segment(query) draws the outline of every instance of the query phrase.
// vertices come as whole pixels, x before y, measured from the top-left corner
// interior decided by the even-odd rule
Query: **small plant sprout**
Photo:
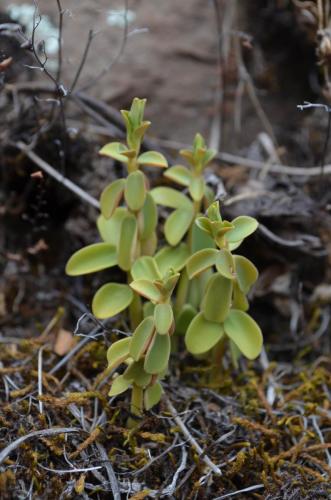
[[[109,396],[116,396],[131,388],[131,413],[138,416],[159,402],[162,395],[161,380],[168,371],[170,353],[180,346],[180,335],[184,336],[187,349],[193,354],[210,356],[219,372],[224,340],[229,339],[234,364],[241,353],[252,360],[261,352],[262,336],[259,327],[247,313],[248,303],[246,296],[259,275],[255,267],[246,257],[231,254],[257,227],[257,221],[251,217],[241,216],[230,222],[221,219],[218,202],[212,203],[215,196],[204,180],[203,171],[216,153],[207,148],[201,134],[195,136],[192,150],[182,150],[181,154],[189,166],[176,165],[169,168],[163,155],[154,151],[141,152],[142,139],[150,123],[143,118],[146,101],[135,98],[129,111],[122,111],[127,133],[126,144],[113,142],[104,146],[99,153],[125,164],[127,176],[114,181],[103,190],[100,200],[101,212],[97,224],[102,241],[78,250],[68,261],[66,271],[70,276],[84,275],[117,266],[126,274],[126,283],[119,282],[105,283],[95,294],[92,301],[92,311],[97,318],[104,319],[128,313],[132,334],[113,343],[107,353],[108,364],[107,373],[113,373]],[[141,169],[146,166],[165,169],[165,177],[184,187],[187,193],[162,185],[150,190],[147,177]],[[164,224],[164,233],[167,244],[162,246],[157,242],[161,235],[157,205],[162,205],[173,210]]]
[[[246,312],[249,306],[246,296],[250,289],[257,279],[258,272],[255,266],[245,257],[238,255],[233,255],[232,251],[238,248],[244,239],[250,235],[257,229],[258,223],[254,218],[246,216],[239,216],[231,222],[222,219],[219,210],[219,202],[214,202],[207,211],[207,217],[197,217],[196,224],[213,238],[216,244],[217,248],[202,249],[190,257],[187,262],[186,267],[189,279],[195,279],[200,275],[210,271],[210,267],[216,269],[213,273],[209,274],[199,312],[190,323],[185,336],[186,347],[193,354],[199,355],[213,349],[227,337],[230,342],[231,352],[235,363],[240,353],[244,354],[248,359],[254,359],[261,353],[263,339],[260,328],[256,323]]]
[[[117,265],[128,274],[128,284],[131,280],[130,271],[133,264],[140,255],[153,255],[157,245],[157,211],[155,203],[148,190],[148,180],[140,168],[145,166],[163,168],[168,166],[165,157],[160,153],[153,151],[140,153],[142,140],[150,122],[144,121],[143,117],[146,100],[135,98],[129,111],[122,111],[122,115],[125,122],[127,133],[127,144],[113,142],[106,145],[101,149],[100,154],[114,159],[123,163],[127,167],[128,176],[114,181],[103,190],[100,200],[101,212],[97,222],[98,229],[103,242],[90,245],[81,249],[74,253],[67,263],[66,270],[67,274],[73,276],[81,275],[103,270]],[[127,284],[107,283],[96,292],[92,302],[92,312],[98,318],[103,319],[112,317],[130,307],[130,314],[131,326],[134,327],[141,321],[142,315],[139,298]]]
[[[176,165],[169,168],[165,173],[165,177],[182,186],[188,189],[191,199],[181,192],[169,187],[157,187],[152,190],[151,194],[156,203],[170,208],[175,209],[167,219],[164,228],[165,237],[170,245],[175,246],[180,242],[192,226],[196,215],[199,213],[203,203],[205,209],[214,199],[214,194],[210,188],[206,185],[203,173],[205,168],[215,155],[216,151],[207,148],[204,139],[200,134],[196,134],[194,141],[192,150],[181,150],[180,153],[190,166]]]
[[[147,299],[145,310],[148,315],[144,318],[134,331],[132,336],[115,342],[109,349],[107,354],[109,369],[115,369],[123,362],[128,365],[123,374],[116,377],[113,382],[109,395],[114,397],[132,387],[131,412],[136,415],[140,415],[145,407],[146,411],[159,402],[162,394],[162,387],[159,380],[167,373],[171,347],[171,342],[170,338],[173,334],[175,328],[171,297],[180,274],[170,269],[162,276],[161,272],[154,258],[147,256],[138,259],[132,267],[132,274],[133,280],[130,284],[131,288],[141,296]]]

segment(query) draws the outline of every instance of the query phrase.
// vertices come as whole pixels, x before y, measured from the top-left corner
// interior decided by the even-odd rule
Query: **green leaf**
[[[126,180],[124,195],[126,203],[131,211],[137,212],[142,209],[145,202],[146,196],[145,175],[140,171],[137,171],[130,173]]]
[[[131,383],[131,382],[126,379],[123,375],[119,375],[113,380],[112,384],[111,389],[108,394],[111,398],[111,396],[116,396],[124,392],[130,387]]]
[[[166,187],[157,187],[149,191],[154,200],[156,204],[161,205],[168,207],[177,209],[178,208],[183,208],[192,209],[192,203],[187,196],[179,191],[172,188]]]
[[[145,318],[149,316],[153,316],[154,312],[155,304],[149,301],[146,301],[143,305],[143,317]]]
[[[118,248],[118,264],[121,269],[125,271],[129,271],[131,267],[134,256],[136,251],[137,237],[137,222],[135,216],[132,214],[128,214],[125,218],[124,216],[121,226],[121,230]]]
[[[230,223],[235,227],[228,232],[227,231],[226,238],[229,243],[236,243],[254,233],[258,226],[257,220],[252,217],[248,216],[239,216]]]
[[[233,298],[232,307],[235,309],[239,309],[243,311],[247,311],[249,308],[249,304],[245,294],[240,290],[237,280],[234,280],[233,285]]]
[[[121,162],[126,163],[128,162],[128,158],[122,154],[123,152],[127,151],[127,150],[126,146],[121,143],[115,142],[114,142],[104,145],[99,152],[99,154],[105,156],[110,157],[116,160]]]
[[[201,354],[206,352],[216,345],[223,336],[224,332],[222,325],[218,323],[209,321],[204,317],[203,313],[199,313],[191,322],[188,328],[185,338],[185,343],[189,352],[193,354]]]
[[[133,299],[133,293],[128,285],[115,283],[107,283],[98,290],[94,296],[92,303],[92,311],[95,316],[100,319],[104,319],[112,317],[116,315],[127,308]]]
[[[137,259],[133,265],[131,271],[131,273],[133,280],[147,279],[152,281],[156,280],[161,279],[162,276],[157,266],[156,261],[153,257],[149,256],[144,256]]]
[[[153,198],[150,193],[147,193],[144,205],[142,209],[142,213],[140,215],[142,218],[142,227],[140,230],[140,235],[142,241],[150,237],[156,229],[158,217],[156,204]]]
[[[132,337],[130,347],[130,356],[137,362],[143,355],[145,353],[154,332],[155,328],[153,316],[148,316],[141,322],[135,330]]]
[[[189,187],[189,191],[191,196],[194,201],[200,202],[202,199],[204,195],[205,189],[205,181],[203,177],[193,177],[191,180]]]
[[[113,213],[120,203],[123,196],[125,185],[125,179],[118,179],[113,182],[106,187],[103,191],[100,198],[101,212],[103,216],[107,219],[111,217]]]
[[[242,243],[244,241],[242,240],[239,241],[234,243],[229,243],[229,250],[232,251],[236,250]]]
[[[129,352],[131,341],[131,337],[126,337],[115,342],[111,345],[107,351],[107,356],[108,366],[109,370],[115,369],[118,366],[129,357]]]
[[[161,153],[154,151],[149,151],[144,153],[139,156],[137,162],[138,160],[139,165],[155,167],[163,168],[167,168],[168,167],[168,163],[166,159]]]
[[[173,181],[181,185],[188,187],[192,178],[192,174],[188,168],[184,166],[180,165],[176,165],[169,168],[164,172],[164,176]]]
[[[206,185],[204,194],[205,200],[207,204],[207,206],[211,205],[214,201],[215,199],[215,195],[214,191],[210,187]]]
[[[233,309],[230,312],[224,323],[224,329],[226,334],[237,346],[242,353],[249,359],[254,359],[261,353],[263,342],[262,332],[256,322],[246,313],[242,311]]]
[[[226,249],[221,249],[218,253],[216,261],[216,267],[219,273],[223,276],[228,279],[234,279],[235,275],[235,266],[234,262],[233,257],[230,251]]]
[[[66,265],[66,273],[70,276],[77,276],[87,274],[105,269],[117,265],[117,260],[116,247],[108,243],[101,242],[103,243],[98,243],[87,246],[79,250],[72,255]]]
[[[207,215],[209,219],[213,222],[222,222],[222,218],[220,213],[219,202],[218,200],[217,200],[210,205],[207,210]]]
[[[207,248],[215,248],[215,244],[213,238],[203,230],[195,223],[192,227],[192,255],[200,250]]]
[[[113,245],[117,248],[119,241],[121,230],[121,225],[124,218],[129,213],[127,209],[123,207],[118,207],[113,214],[109,220],[100,215],[97,220],[97,225],[99,233],[101,237],[104,241]]]
[[[236,344],[230,339],[229,338],[230,350],[232,363],[235,369],[237,369],[239,368],[238,361],[241,356],[241,352],[238,348]]]
[[[130,283],[130,287],[140,295],[155,303],[159,302],[164,298],[158,287],[151,281],[144,279],[140,279],[134,281]]]
[[[180,273],[175,273],[173,269],[169,269],[163,278],[163,283],[160,283],[160,288],[169,299],[177,283],[180,276]]]
[[[181,243],[175,247],[169,246],[165,246],[161,248],[155,256],[155,260],[160,270],[161,275],[163,275],[171,268],[176,272],[180,271],[185,265],[188,258],[190,254],[188,246],[186,243]]]
[[[173,312],[172,308],[170,304],[165,303],[163,304],[156,304],[154,311],[154,321],[157,332],[162,335],[168,334],[173,324],[174,319]]]
[[[138,360],[140,361],[135,361],[128,366],[123,375],[124,378],[128,380],[132,383],[133,382],[140,387],[145,388],[151,381],[152,375],[145,372],[144,367],[144,360]]]
[[[169,335],[161,335],[156,333],[146,354],[144,365],[144,368],[147,373],[154,374],[158,374],[167,368],[168,363],[170,354],[170,339]]]
[[[256,281],[258,277],[258,271],[252,262],[243,256],[235,255],[234,257],[235,267],[238,283],[240,288],[243,293],[247,294],[251,287]]]
[[[165,222],[164,231],[167,241],[170,245],[175,246],[180,242],[185,234],[188,230],[191,224],[194,215],[192,206],[189,209],[185,208],[179,208],[172,212]]]
[[[199,229],[209,234],[210,235],[212,235],[212,226],[211,222],[207,217],[201,216],[202,217],[198,217],[195,221],[196,226],[197,225]]]
[[[141,244],[140,249],[140,253],[141,255],[152,256],[154,255],[157,247],[158,241],[157,237],[156,232],[153,232],[147,239],[143,240],[140,241]]]
[[[185,334],[191,322],[196,315],[197,311],[193,306],[189,304],[185,304],[181,309],[176,320],[176,333],[181,335]]]
[[[146,389],[144,393],[144,406],[147,411],[157,404],[160,400],[162,396],[163,391],[160,382],[156,382],[156,383]]]
[[[207,248],[209,249],[204,249],[197,252],[189,258],[187,262],[186,267],[188,273],[189,279],[191,279],[212,266],[215,265],[217,257],[219,252],[215,249]]]
[[[205,295],[202,302],[201,309],[206,319],[210,321],[222,323],[228,315],[231,306],[232,292],[233,285],[232,284],[232,280],[225,278],[217,272],[210,279],[207,286]]]

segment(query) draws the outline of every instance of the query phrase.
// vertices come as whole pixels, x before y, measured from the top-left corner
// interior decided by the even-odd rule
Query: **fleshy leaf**
[[[175,247],[169,246],[165,246],[161,248],[155,256],[155,261],[156,261],[162,276],[171,268],[176,272],[180,271],[185,265],[188,258],[190,254],[189,249],[186,243],[181,243]]]
[[[261,331],[256,322],[246,313],[242,311],[233,309],[230,312],[224,323],[224,329],[227,335],[237,346],[242,353],[249,359],[255,359],[260,354],[263,343],[263,339]]]
[[[217,257],[219,252],[215,249],[207,248],[197,252],[189,258],[187,262],[186,267],[188,273],[189,279],[191,279],[212,266],[215,265]]]
[[[117,179],[106,187],[103,191],[100,198],[101,213],[106,219],[110,218],[113,213],[120,203],[123,196],[125,185],[125,179]]]
[[[128,150],[124,144],[116,142],[112,142],[103,146],[99,152],[99,154],[105,156],[110,157],[116,160],[121,162],[126,163],[128,162],[128,158],[120,153],[122,153]]]
[[[131,383],[130,381],[126,379],[123,375],[118,375],[113,381],[111,387],[111,389],[108,394],[110,396],[115,396],[120,394],[124,392],[130,387]]]
[[[235,275],[235,267],[233,257],[230,251],[226,249],[221,249],[218,253],[216,261],[216,267],[219,273],[226,278],[230,279],[234,279]]]
[[[165,223],[164,230],[165,236],[167,240],[170,245],[175,246],[179,243],[185,234],[188,230],[192,222],[193,216],[194,216],[192,207],[188,208],[179,208],[170,214]]]
[[[135,361],[128,366],[123,375],[123,377],[131,382],[133,382],[140,387],[146,387],[151,381],[152,375],[145,372],[144,367],[144,363],[143,359],[138,361]]]
[[[203,178],[204,177],[193,177],[191,180],[189,187],[189,191],[192,198],[194,200],[198,202],[201,201],[204,195],[205,189],[205,182]]]
[[[139,165],[155,167],[163,168],[167,168],[168,167],[168,163],[165,157],[161,153],[154,151],[150,151],[143,153],[139,156],[137,160],[139,164]]]
[[[154,311],[154,321],[157,332],[162,335],[168,334],[172,326],[174,318],[173,316],[173,312],[172,308],[170,304],[165,303],[163,304],[156,304]]]
[[[152,196],[147,192],[144,205],[142,209],[142,213],[140,214],[142,218],[142,227],[140,231],[141,239],[144,240],[148,238],[152,235],[156,228],[157,224],[157,219],[158,217],[156,204]]]
[[[89,245],[75,252],[70,258],[66,265],[66,273],[70,276],[77,276],[91,273],[105,269],[117,265],[117,259],[116,246],[103,242]]]
[[[100,215],[97,220],[97,225],[99,233],[101,237],[104,241],[113,245],[117,248],[119,241],[121,229],[121,225],[124,218],[128,214],[128,210],[123,207],[118,207],[113,214],[109,220]]]
[[[142,209],[144,205],[146,196],[145,178],[143,173],[140,170],[130,173],[126,180],[124,195],[127,205],[132,211],[136,212]]]
[[[107,283],[98,290],[94,296],[92,303],[92,309],[93,313],[97,318],[102,319],[113,317],[128,307],[133,298],[133,293],[129,286],[125,284],[111,283]]]
[[[192,227],[192,255],[200,250],[207,248],[215,248],[215,243],[212,237],[204,230],[203,230],[195,223]]]
[[[233,243],[238,242],[243,239],[254,233],[258,226],[257,220],[252,217],[248,216],[239,216],[230,223],[234,225],[234,228],[227,232],[226,238],[229,243]]]
[[[149,301],[146,301],[143,305],[143,317],[145,318],[149,316],[153,316],[154,312],[155,304]]]
[[[169,168],[165,171],[164,176],[173,181],[181,185],[188,187],[192,178],[192,174],[188,168],[184,166],[180,165],[176,165]]]
[[[130,356],[137,362],[145,352],[147,348],[155,329],[154,321],[153,316],[148,316],[141,322],[135,330],[132,337],[130,347]]]
[[[215,195],[214,191],[210,187],[206,185],[205,187],[204,196],[204,200],[207,206],[211,205],[214,201],[215,199]]]
[[[245,294],[240,290],[237,280],[236,279],[233,283],[233,298],[232,307],[235,309],[239,309],[243,311],[247,311],[249,308],[249,304]]]
[[[234,243],[229,243],[229,250],[232,251],[236,250],[241,244],[242,244],[243,240],[240,240]]]
[[[198,217],[195,221],[195,223],[199,228],[199,229],[209,234],[210,236],[212,233],[212,226],[211,222],[207,217],[201,216],[202,217]]]
[[[140,279],[134,281],[130,283],[130,287],[140,295],[155,303],[157,303],[162,300],[163,296],[159,289],[152,281],[144,279]]]
[[[235,267],[238,283],[241,291],[247,294],[253,284],[254,284],[258,277],[258,271],[252,262],[243,256],[235,255],[234,257]]]
[[[149,191],[154,200],[156,204],[176,209],[181,207],[191,209],[192,207],[192,203],[186,195],[179,191],[169,187],[157,187]]]
[[[146,355],[144,364],[144,368],[147,373],[154,374],[158,374],[162,372],[167,367],[170,354],[170,339],[169,335],[156,334],[148,350]]]
[[[130,270],[135,253],[136,249],[137,233],[137,224],[135,216],[132,214],[128,214],[123,220],[121,226],[121,230],[118,248],[118,264],[121,269],[125,271]]]
[[[158,241],[157,237],[156,232],[154,232],[146,239],[141,241],[140,253],[143,255],[149,256],[153,256],[155,253],[157,246]]]
[[[188,328],[185,338],[185,343],[189,352],[193,354],[201,354],[206,352],[216,345],[219,340],[223,337],[224,331],[222,325],[219,323],[209,321],[204,317],[203,313],[199,313],[191,322]]]
[[[176,320],[176,333],[183,335],[185,334],[191,322],[196,315],[197,311],[193,306],[189,304],[185,304],[181,309]]]
[[[129,357],[129,352],[131,341],[131,337],[126,337],[115,342],[111,345],[107,351],[107,355],[108,367],[111,370],[115,368],[125,360]]]
[[[163,391],[160,382],[157,382],[150,386],[145,390],[144,395],[144,406],[146,410],[149,410],[159,402],[162,396]]]
[[[153,257],[149,256],[144,256],[137,259],[133,265],[131,271],[131,273],[133,280],[147,279],[152,281],[156,280],[161,279],[162,276],[157,266],[156,261]]]
[[[201,309],[206,319],[210,321],[222,323],[228,315],[230,309],[232,296],[232,280],[225,278],[217,272],[210,279],[207,286],[205,295],[202,302]]]

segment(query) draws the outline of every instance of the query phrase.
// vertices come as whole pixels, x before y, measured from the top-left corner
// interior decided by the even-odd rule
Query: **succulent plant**
[[[168,371],[169,357],[178,335],[185,335],[186,348],[194,355],[212,354],[228,337],[234,364],[241,353],[251,360],[258,355],[262,346],[262,334],[257,324],[246,312],[248,308],[247,294],[259,275],[255,266],[246,258],[232,253],[257,227],[257,221],[251,217],[241,216],[230,222],[221,219],[218,202],[212,203],[215,196],[204,180],[203,171],[215,154],[213,150],[208,149],[201,134],[195,136],[192,150],[182,150],[181,154],[189,166],[177,165],[168,168],[166,157],[155,151],[141,152],[142,139],[151,122],[144,121],[145,100],[135,98],[129,111],[121,111],[127,129],[126,144],[113,142],[104,146],[99,153],[124,164],[128,176],[113,181],[103,191],[100,198],[101,213],[98,218],[97,225],[102,241],[87,246],[74,253],[67,263],[66,272],[72,276],[88,274],[116,266],[126,273],[126,283],[114,282],[104,284],[95,294],[92,301],[92,312],[97,318],[104,319],[128,313],[132,334],[113,343],[107,351],[108,373],[114,372],[109,395],[116,396],[131,388],[131,413],[138,415],[158,403],[162,395],[161,380]],[[165,177],[188,190],[187,194],[167,186],[159,186],[151,190],[147,177],[141,169],[145,166],[165,169]],[[159,245],[158,238],[161,234],[157,204],[173,209],[163,226],[167,245]],[[116,372],[123,365],[120,373]]]
[[[217,248],[203,249],[197,252],[188,259],[186,266],[189,279],[194,279],[212,268],[214,272],[209,276],[205,286],[199,312],[190,323],[185,336],[186,347],[193,354],[201,354],[213,348],[225,337],[230,340],[231,352],[236,356],[239,351],[249,359],[254,359],[260,354],[263,340],[260,328],[257,324],[246,312],[249,306],[246,295],[258,277],[258,272],[254,264],[245,257],[238,255],[233,255],[232,251],[238,248],[244,239],[250,235],[256,230],[258,223],[254,218],[247,216],[240,216],[230,222],[222,219],[219,210],[219,202],[215,202],[207,209],[207,216],[197,217],[196,224],[213,238]]]

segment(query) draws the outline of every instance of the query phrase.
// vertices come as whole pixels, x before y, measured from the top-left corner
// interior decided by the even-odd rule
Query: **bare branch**
[[[46,162],[35,153],[29,149],[28,145],[24,144],[24,143],[20,141],[14,144],[20,150],[45,172],[67,188],[83,200],[88,203],[92,206],[98,209],[100,208],[99,201],[87,193],[81,188],[74,183],[72,181],[65,177]]]
[[[218,475],[222,475],[222,472],[219,467],[214,464],[211,460],[205,453],[198,443],[189,431],[180,417],[173,406],[170,400],[166,396],[165,398],[166,404],[173,418],[191,445],[196,451],[205,463],[214,473]]]
[[[5,459],[10,455],[10,453],[20,446],[21,444],[30,439],[37,437],[52,436],[60,434],[65,434],[72,433],[81,432],[82,430],[78,428],[53,428],[47,429],[32,432],[26,435],[19,438],[11,443],[4,449],[0,453],[0,464],[2,464]]]

